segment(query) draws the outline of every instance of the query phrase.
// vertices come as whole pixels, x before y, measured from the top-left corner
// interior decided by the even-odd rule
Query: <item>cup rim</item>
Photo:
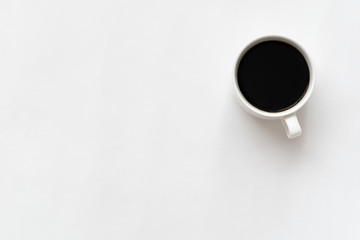
[[[235,76],[234,81],[236,94],[245,109],[250,113],[254,115],[262,118],[271,119],[279,119],[292,114],[299,110],[308,100],[313,90],[315,82],[314,81],[314,70],[311,63],[309,56],[302,46],[301,46],[296,42],[286,37],[281,36],[277,35],[270,35],[257,38],[246,45],[238,56],[235,67]],[[309,70],[309,84],[307,90],[301,100],[290,108],[283,111],[277,112],[268,112],[257,108],[247,101],[247,100],[243,95],[238,85],[237,76],[237,71],[241,60],[247,51],[251,48],[259,43],[266,41],[272,41],[270,40],[281,41],[287,43],[291,45],[297,49],[304,57],[308,66]]]

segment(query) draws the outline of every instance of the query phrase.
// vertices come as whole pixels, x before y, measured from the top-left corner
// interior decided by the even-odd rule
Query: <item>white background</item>
[[[86,0],[36,1],[1,0],[0,5],[0,240],[113,239],[157,240],[192,239],[296,240],[329,239],[360,239],[360,1],[316,1],[310,0],[288,1],[192,1],[144,1]],[[255,38],[269,34],[283,35],[300,43],[312,57],[316,75],[316,84],[312,97],[298,115],[304,134],[296,140],[288,140],[280,122],[259,120],[243,111],[232,96],[233,67],[242,47]]]

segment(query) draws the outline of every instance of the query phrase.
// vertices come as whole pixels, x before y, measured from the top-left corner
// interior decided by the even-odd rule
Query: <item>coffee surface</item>
[[[247,51],[240,61],[237,70],[237,78],[239,89],[250,104],[264,111],[271,112],[278,112],[286,110],[297,104],[305,94],[308,88],[310,75],[309,68],[305,59],[301,52],[291,45],[281,41],[264,41],[254,46]]]

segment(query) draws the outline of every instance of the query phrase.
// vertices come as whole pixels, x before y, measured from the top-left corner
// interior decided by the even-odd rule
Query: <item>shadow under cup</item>
[[[302,53],[294,46],[286,42],[279,40],[264,40],[250,47],[243,55],[239,61],[236,71],[236,78],[239,90],[247,101],[256,108],[269,113],[275,113],[285,111],[291,108],[301,101],[308,89],[310,81],[310,72],[308,64]]]

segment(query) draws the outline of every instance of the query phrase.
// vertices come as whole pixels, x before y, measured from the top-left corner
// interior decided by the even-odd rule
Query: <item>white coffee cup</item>
[[[309,56],[301,46],[292,40],[284,37],[278,36],[266,36],[257,39],[248,44],[241,52],[237,60],[235,67],[235,76],[234,80],[235,94],[238,101],[244,108],[247,111],[251,114],[257,117],[270,120],[275,120],[280,119],[285,129],[288,138],[294,138],[299,136],[302,134],[302,130],[297,118],[296,113],[308,100],[313,90],[314,86],[314,72]],[[244,55],[246,54],[249,49],[258,44],[265,41],[273,41],[271,40],[284,42],[296,48],[303,56],[308,66],[309,70],[309,83],[306,91],[301,100],[291,107],[283,111],[277,112],[268,112],[260,109],[249,103],[240,90],[238,84],[237,73],[239,64]]]

